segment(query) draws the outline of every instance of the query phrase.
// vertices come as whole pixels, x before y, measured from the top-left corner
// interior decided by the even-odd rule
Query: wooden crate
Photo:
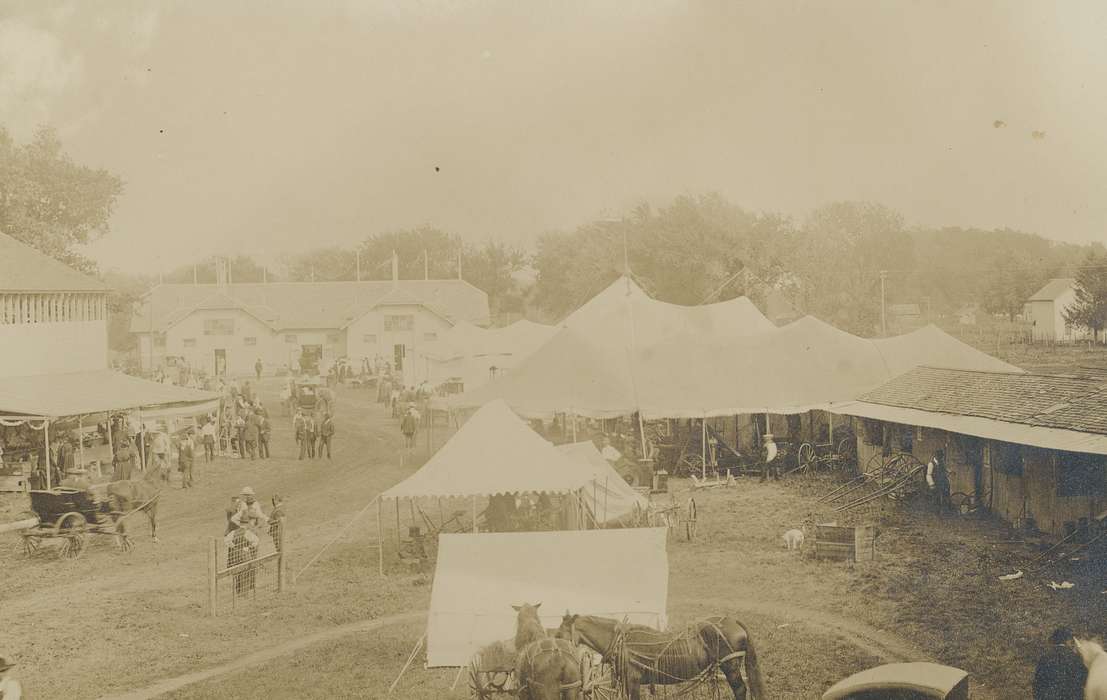
[[[876,528],[871,525],[856,527],[843,527],[832,524],[821,524],[816,526],[815,554],[817,559],[829,559],[839,561],[872,561],[875,557]]]

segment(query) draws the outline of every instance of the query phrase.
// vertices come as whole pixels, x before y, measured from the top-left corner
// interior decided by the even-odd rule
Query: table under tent
[[[566,530],[607,527],[621,521],[642,522],[649,501],[635,492],[609,467],[580,456],[582,447],[567,451],[556,448],[528,427],[503,401],[494,401],[480,408],[418,471],[377,497],[379,570],[384,573],[384,500],[395,501],[396,548],[404,563],[415,564],[428,558],[427,546],[433,546],[438,534],[463,531]],[[408,539],[404,541],[403,520],[408,519]]]
[[[540,604],[538,613],[544,628],[558,628],[565,613],[600,616],[666,630],[668,581],[667,536],[665,528],[630,528],[614,530],[508,533],[450,534],[441,535],[425,635],[418,641],[409,658],[409,665],[426,643],[426,668],[459,668],[452,685],[456,686],[467,673],[472,698],[514,697],[516,653],[513,644],[517,614],[511,606],[525,603]],[[617,698],[611,670],[582,649],[585,672],[581,690],[584,698]],[[392,686],[396,690],[404,671]]]

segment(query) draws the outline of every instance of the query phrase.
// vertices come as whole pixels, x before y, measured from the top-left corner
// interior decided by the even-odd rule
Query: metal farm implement
[[[867,504],[885,496],[894,499],[905,499],[917,492],[921,486],[920,476],[927,466],[909,453],[898,452],[888,455],[877,454],[870,460],[869,468],[854,478],[821,497],[820,501],[826,503],[837,503],[834,508],[836,512],[842,512]],[[873,465],[878,458],[880,465]]]
[[[58,557],[73,559],[78,557],[84,549],[86,536],[91,535],[115,536],[118,547],[124,551],[133,550],[133,544],[120,527],[124,519],[149,505],[159,497],[160,493],[138,507],[126,513],[113,510],[110,498],[97,492],[68,488],[56,488],[51,490],[33,490],[29,492],[33,512],[24,514],[21,519],[36,523],[21,531],[24,552],[29,555],[38,552],[42,540],[63,539],[58,552]]]

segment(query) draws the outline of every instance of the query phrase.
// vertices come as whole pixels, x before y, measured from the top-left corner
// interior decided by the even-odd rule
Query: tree
[[[1067,323],[1092,330],[1097,338],[1099,334],[1107,325],[1107,256],[1098,254],[1094,251],[1090,251],[1085,259],[1084,263],[1077,272],[1075,288],[1075,300],[1062,312]]]
[[[792,266],[800,280],[798,303],[802,309],[846,330],[860,334],[870,334],[879,328],[881,307],[880,272],[888,269],[890,279],[896,279],[914,268],[913,246],[900,214],[880,204],[865,202],[838,202],[818,208],[807,218],[801,237],[801,244],[795,251]]]
[[[222,256],[211,255],[194,263],[180,266],[165,274],[163,280],[167,283],[190,284],[194,282],[201,284],[214,284],[217,280],[217,262]],[[279,281],[278,276],[248,256],[240,254],[229,259],[229,269],[230,281],[234,283],[250,283],[266,281]]]
[[[1029,262],[1021,259],[1005,248],[989,263],[989,267],[980,274],[985,284],[981,298],[984,309],[990,313],[1006,315],[1011,322],[1019,314],[1030,297],[1043,281],[1043,275],[1033,273]]]
[[[507,246],[501,242],[490,240],[480,247],[465,246],[463,254],[463,278],[489,295],[490,309],[493,315],[508,312],[522,313],[523,309],[523,292],[516,283],[513,274],[523,269],[528,261],[522,251]]]
[[[96,272],[95,263],[75,250],[76,246],[92,242],[108,232],[110,218],[117,199],[123,191],[122,180],[109,172],[76,164],[65,154],[55,132],[48,128],[39,129],[29,144],[17,145],[6,131],[0,127],[0,231],[17,239],[71,266],[86,272]]]

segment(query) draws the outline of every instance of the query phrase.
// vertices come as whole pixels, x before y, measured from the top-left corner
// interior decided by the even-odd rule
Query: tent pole
[[[78,429],[77,433],[78,437],[78,444],[79,456],[82,470],[86,468],[85,455],[83,445],[83,416],[78,414]]]
[[[137,411],[139,426],[139,435],[141,435],[141,439],[139,440],[141,467],[142,465],[142,471],[146,472],[146,467],[145,442],[146,432],[144,424],[142,420],[141,407],[138,407]]]
[[[114,442],[112,436],[112,415],[109,410],[106,415],[107,419],[107,435],[108,439],[109,449],[112,453],[113,458],[114,456]]]
[[[574,411],[571,413],[572,423],[572,438],[574,443],[577,442],[577,417]]]
[[[379,574],[383,577],[384,573],[383,564],[383,538],[384,540],[382,521],[382,498],[378,496],[377,522],[378,532],[378,556]]]
[[[605,476],[605,495],[603,513],[603,523],[606,525],[608,518],[607,507],[608,503],[609,483],[609,478]]]
[[[828,410],[827,412],[829,427],[829,441],[832,448],[834,444],[834,414]]]
[[[477,515],[477,502],[476,495],[472,495],[472,511],[473,533],[476,534],[478,533]]]
[[[637,411],[638,417],[638,424],[640,432],[640,437],[642,452],[642,458],[644,459],[648,458],[647,442],[645,433],[643,417],[642,416],[641,410]]]
[[[52,475],[49,434],[49,419],[44,419],[44,441],[46,468],[46,486],[47,490],[52,489]]]
[[[706,480],[706,447],[707,443],[706,420],[706,416],[701,419],[701,431],[702,435],[701,440],[701,449],[702,469],[701,478]]]
[[[400,523],[400,498],[395,499],[396,522],[397,524],[396,533],[398,552],[402,550],[402,547],[400,531],[401,524]]]

